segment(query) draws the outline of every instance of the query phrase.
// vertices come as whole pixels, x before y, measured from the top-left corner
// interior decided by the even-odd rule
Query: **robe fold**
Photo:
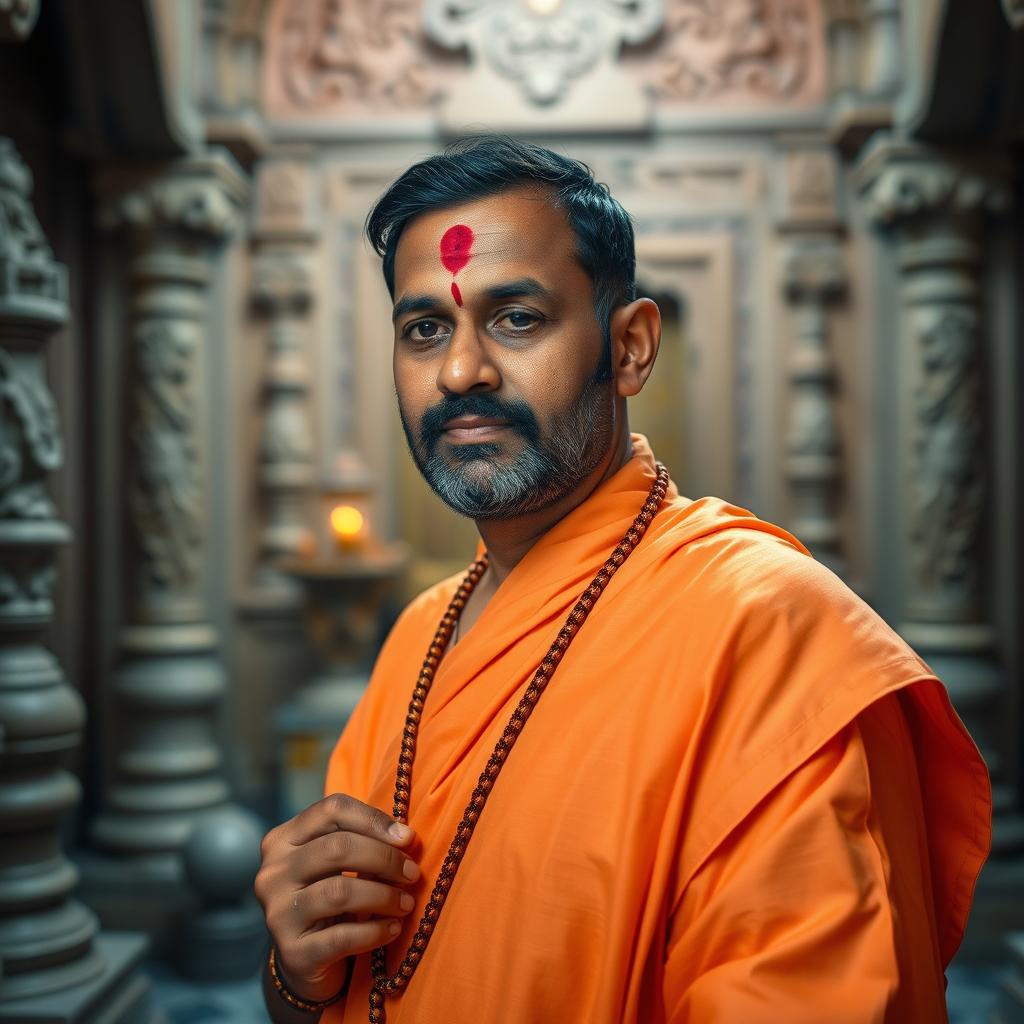
[[[611,581],[563,659],[502,769],[466,853],[429,946],[407,990],[386,1000],[388,1024],[518,1024],[528,1022],[718,1024],[945,1021],[943,971],[961,941],[974,886],[990,842],[991,796],[986,767],[933,672],[882,620],[787,532],[717,498],[686,499],[673,486],[642,541]],[[571,608],[632,522],[655,480],[654,458],[644,438],[634,434],[632,459],[538,541],[498,588],[475,624],[442,659],[421,722],[409,806],[423,878],[412,888],[418,903],[388,955],[390,971],[404,953],[476,780],[525,688]],[[390,812],[403,720],[420,665],[459,579],[451,578],[425,592],[405,609],[379,655],[369,687],[338,742],[328,768],[325,792],[344,792]],[[367,1020],[370,956],[359,956],[347,1000],[323,1013],[323,1022]]]

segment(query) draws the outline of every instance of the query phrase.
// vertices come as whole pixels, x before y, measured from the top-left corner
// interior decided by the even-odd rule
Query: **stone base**
[[[144,935],[121,933],[101,933],[94,942],[95,951],[104,963],[102,971],[88,983],[45,995],[14,1002],[0,1002],[0,1024],[167,1024],[164,1015],[152,1007],[150,1000],[150,979],[135,970],[148,948],[148,940]]]
[[[214,908],[201,913],[187,924],[182,934],[175,965],[185,977],[202,981],[228,981],[248,978],[259,972],[266,951],[267,933],[263,912],[254,899],[238,907]]]
[[[159,959],[172,959],[178,947],[178,936],[185,920],[199,910],[199,901],[184,876],[181,855],[171,854],[139,858],[122,858],[105,856],[92,850],[80,850],[71,855],[82,876],[76,895],[98,915],[104,930],[142,932],[150,937],[152,955]]]

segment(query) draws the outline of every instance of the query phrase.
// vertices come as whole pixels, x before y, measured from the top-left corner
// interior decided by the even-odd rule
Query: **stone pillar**
[[[905,63],[902,51],[902,41],[900,0],[864,0],[864,19],[865,25],[861,88],[864,96],[886,98],[894,96],[901,84]]]
[[[123,617],[120,664],[113,680],[115,754],[103,810],[91,825],[95,845],[110,855],[108,885],[125,884],[128,919],[158,927],[145,905],[155,883],[181,881],[180,852],[203,813],[226,803],[229,791],[217,723],[227,682],[206,600],[204,570],[207,560],[205,373],[208,303],[212,249],[236,228],[246,183],[231,158],[216,152],[133,173],[119,170],[100,180],[103,225],[129,241],[128,391],[123,435],[125,470]]]
[[[782,290],[791,310],[794,335],[788,357],[790,394],[788,427],[785,437],[785,464],[791,499],[790,529],[818,559],[838,574],[845,575],[838,507],[842,477],[840,432],[835,405],[836,368],[830,345],[830,308],[844,295],[846,283],[840,242],[842,229],[836,209],[837,162],[829,148],[806,146],[792,149],[787,155],[786,208],[779,229],[783,237]]]
[[[831,96],[859,92],[861,80],[861,15],[857,0],[828,0],[826,9],[828,44],[829,88]]]
[[[95,1018],[91,1012],[103,1006],[106,1021],[145,1020],[148,982],[130,973],[146,947],[143,935],[101,935],[95,915],[73,897],[79,874],[64,855],[59,832],[61,819],[80,801],[79,782],[60,766],[64,756],[79,745],[85,720],[84,704],[39,638],[52,621],[57,548],[70,541],[70,530],[59,518],[47,490],[47,476],[63,464],[63,448],[55,404],[44,375],[44,349],[49,338],[68,318],[66,267],[55,261],[31,207],[31,176],[9,140],[0,138],[0,1020],[59,1022]]]
[[[982,228],[987,217],[1004,209],[1010,201],[1000,166],[886,139],[870,148],[858,173],[868,213],[878,225],[892,232],[900,274],[901,319],[899,328],[898,409],[897,471],[892,478],[900,482],[897,556],[900,599],[893,624],[945,681],[955,704],[982,750],[992,775],[996,810],[993,855],[1008,855],[1024,849],[1024,821],[1019,817],[1012,767],[1005,764],[1001,728],[1008,711],[1008,679],[997,655],[993,613],[988,597],[992,591],[991,496],[990,467],[991,421],[985,364],[988,354],[981,285],[984,254]]]
[[[284,558],[311,555],[315,542],[310,526],[309,496],[315,481],[314,447],[309,408],[309,361],[305,351],[303,330],[312,299],[311,272],[304,254],[290,243],[264,237],[258,243],[253,270],[253,306],[268,319],[268,340],[264,390],[265,400],[260,451],[259,476],[265,510],[254,582],[261,591],[273,590],[295,596],[295,583],[278,568]]]
[[[790,484],[793,510],[790,522],[791,531],[805,543],[817,559],[842,576],[844,571],[837,506],[841,481],[841,442],[835,407],[835,364],[830,348],[829,307],[843,294],[845,279],[839,248],[834,238],[806,236],[789,242],[783,267],[785,295],[792,308],[795,330],[788,361],[791,390],[789,425],[786,435],[786,473]]]
[[[318,477],[311,410],[310,354],[307,349],[315,291],[312,256],[318,243],[314,211],[316,206],[309,165],[311,154],[306,148],[267,155],[257,165],[251,293],[253,308],[266,327],[262,418],[257,472],[262,518],[249,602],[269,612],[294,617],[301,603],[301,594],[293,579],[280,572],[281,560],[311,555],[316,542],[311,527],[311,497]]]

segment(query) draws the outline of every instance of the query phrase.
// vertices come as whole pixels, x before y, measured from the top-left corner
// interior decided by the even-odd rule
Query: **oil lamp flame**
[[[339,545],[345,548],[351,548],[357,544],[364,527],[364,515],[356,508],[349,505],[338,505],[331,510],[329,519],[331,528]]]

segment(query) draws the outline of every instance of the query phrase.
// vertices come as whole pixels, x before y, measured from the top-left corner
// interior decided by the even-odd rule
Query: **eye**
[[[544,319],[540,315],[524,310],[510,310],[499,314],[495,321],[495,327],[513,333],[527,333],[538,325]]]
[[[444,336],[447,332],[444,324],[435,320],[426,319],[417,321],[408,326],[404,333],[407,338],[413,341],[434,341]]]

